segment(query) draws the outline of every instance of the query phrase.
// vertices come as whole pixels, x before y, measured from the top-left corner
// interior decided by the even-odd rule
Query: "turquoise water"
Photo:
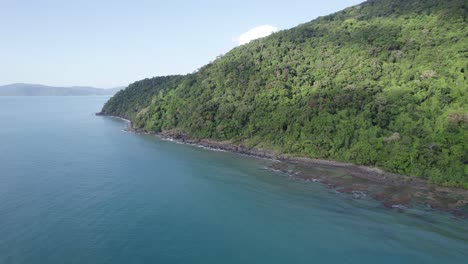
[[[108,97],[0,97],[0,263],[248,263],[468,263],[468,221],[452,219],[448,214],[418,210],[402,212],[384,209],[380,204],[369,199],[353,199],[349,196],[335,193],[317,184],[307,184],[292,180],[280,173],[264,170],[270,161],[250,158],[230,153],[214,151],[160,140],[152,136],[124,132],[125,122],[116,119],[94,116]]]

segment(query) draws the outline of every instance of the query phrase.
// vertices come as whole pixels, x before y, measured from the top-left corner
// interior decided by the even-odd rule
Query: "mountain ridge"
[[[391,172],[419,176],[439,185],[468,188],[468,90],[467,75],[468,3],[463,0],[439,0],[409,1],[371,0],[336,13],[321,17],[288,30],[284,30],[235,48],[192,74],[175,77],[157,77],[136,82],[110,99],[101,110],[103,114],[120,116],[131,120],[136,128],[155,132],[171,130],[180,132],[192,138],[205,138],[231,142],[253,148],[269,149],[281,154],[334,160],[378,167]]]
[[[0,96],[76,96],[99,95],[113,95],[125,87],[118,87],[106,89],[84,86],[74,86],[66,87],[54,86],[50,86],[39,84],[17,83],[5,85],[0,86]]]

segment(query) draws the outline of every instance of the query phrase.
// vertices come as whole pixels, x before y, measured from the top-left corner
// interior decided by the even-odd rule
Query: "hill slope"
[[[251,147],[267,148],[285,154],[337,160],[379,167],[392,172],[421,176],[441,185],[468,187],[468,25],[467,20],[468,8],[466,0],[371,0],[364,3],[252,42],[246,45],[238,47],[192,74],[176,78],[158,77],[134,83],[111,99],[102,110],[104,114],[130,117],[136,127],[152,131],[175,130],[196,138],[209,138],[229,141]]]
[[[98,95],[113,95],[117,92],[122,89],[122,87],[107,89],[102,89],[90,87],[55,87],[42,85],[32,84],[25,84],[20,83],[16,84],[12,84],[8,85],[0,86],[0,96],[75,96]]]

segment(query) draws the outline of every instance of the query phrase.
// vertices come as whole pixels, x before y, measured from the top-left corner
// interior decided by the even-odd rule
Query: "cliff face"
[[[389,171],[420,176],[443,185],[468,187],[468,52],[466,45],[468,40],[467,3],[463,0],[392,1],[388,0],[374,0],[278,33],[236,48],[193,74],[182,76],[158,77],[137,82],[113,97],[103,108],[103,113],[131,118],[136,127],[150,131],[176,130],[195,138],[207,138],[223,140],[291,155],[330,159],[380,167]]]

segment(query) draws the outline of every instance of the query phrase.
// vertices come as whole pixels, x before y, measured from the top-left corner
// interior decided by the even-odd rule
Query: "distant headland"
[[[69,87],[58,87],[35,84],[16,83],[14,84],[0,86],[0,96],[79,96],[102,95],[113,95],[119,91],[125,87],[118,87],[106,89],[97,88],[93,87],[75,86]]]

